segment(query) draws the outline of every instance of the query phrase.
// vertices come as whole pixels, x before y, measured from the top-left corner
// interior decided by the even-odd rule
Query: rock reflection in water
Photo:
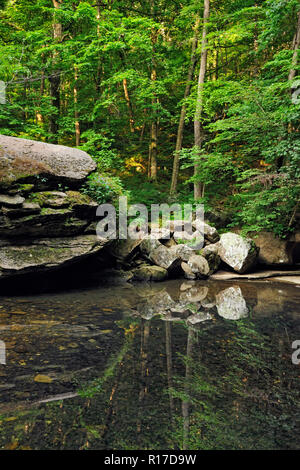
[[[249,308],[239,286],[232,286],[222,290],[217,293],[212,289],[207,286],[198,284],[194,281],[182,283],[179,289],[179,298],[174,298],[165,288],[157,292],[151,292],[142,299],[138,305],[135,314],[147,320],[149,320],[155,316],[161,316],[162,320],[171,321],[185,321],[193,325],[210,320],[217,314],[221,317],[232,320],[237,320],[245,318],[249,315]]]
[[[219,315],[226,319],[237,320],[248,317],[249,311],[247,306],[241,290],[239,286],[233,286],[218,293],[216,297],[216,304]]]

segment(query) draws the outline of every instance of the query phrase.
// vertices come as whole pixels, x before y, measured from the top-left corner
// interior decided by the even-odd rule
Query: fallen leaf
[[[53,379],[50,377],[45,375],[39,374],[38,375],[34,377],[34,381],[40,383],[52,383]]]

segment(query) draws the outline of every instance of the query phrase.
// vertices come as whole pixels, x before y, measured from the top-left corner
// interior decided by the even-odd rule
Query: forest
[[[77,147],[89,153],[97,163],[99,169],[89,179],[84,191],[99,203],[112,200],[120,194],[126,194],[131,203],[141,202],[148,205],[161,202],[204,203],[206,210],[219,214],[227,227],[240,227],[246,232],[266,230],[284,238],[296,229],[299,211],[300,141],[299,137],[300,97],[299,57],[300,27],[300,4],[298,0],[86,0],[0,0],[0,79],[5,85],[5,99],[0,106],[0,134]]]

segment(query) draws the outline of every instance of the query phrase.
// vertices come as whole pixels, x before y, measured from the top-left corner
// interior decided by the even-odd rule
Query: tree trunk
[[[195,26],[195,33],[193,38],[191,58],[188,73],[186,86],[184,94],[184,101],[182,106],[181,111],[177,134],[176,147],[174,156],[172,178],[170,192],[171,195],[176,192],[178,178],[179,168],[179,153],[182,147],[183,133],[184,129],[184,125],[186,114],[186,106],[185,99],[190,95],[191,84],[193,77],[197,60],[196,53],[198,42],[198,31],[200,20],[201,19],[197,18]]]
[[[132,105],[128,89],[128,85],[127,80],[125,77],[122,82],[123,83],[123,87],[125,99],[127,104],[129,116],[129,122],[130,132],[133,133],[135,132],[134,123],[134,118]],[[120,51],[120,56],[121,60],[124,70],[126,69],[126,60],[125,56],[124,51]]]
[[[158,121],[156,116],[157,112],[153,110],[158,102],[157,96],[153,96],[152,103],[152,111],[154,115],[153,118],[150,129],[150,137],[149,152],[148,175],[150,179],[155,180],[157,179],[157,152],[158,130]],[[154,57],[152,63],[151,81],[155,83],[157,76]],[[156,42],[157,35],[154,35],[153,44]]]
[[[130,132],[133,133],[134,133],[134,121],[132,107],[130,98],[127,85],[127,80],[125,77],[123,80],[123,86],[125,98],[127,104],[129,115],[129,120]]]
[[[203,30],[202,34],[201,55],[201,59],[199,75],[198,81],[197,96],[196,107],[194,121],[194,131],[195,147],[197,147],[199,151],[199,159],[200,157],[200,152],[203,140],[204,140],[204,134],[203,127],[201,122],[201,118],[203,107],[203,87],[205,80],[207,65],[207,24],[209,19],[210,9],[210,0],[204,0]],[[194,200],[201,198],[203,195],[203,185],[198,182],[194,182]],[[194,174],[197,175],[198,171],[198,166],[199,165],[195,164],[194,169]]]
[[[78,105],[78,91],[77,87],[78,75],[78,71],[76,66],[74,66],[74,74],[75,82],[73,90],[74,98],[74,107],[75,127],[75,138],[76,146],[80,146],[80,135],[81,135],[79,118]]]
[[[97,71],[96,78],[96,89],[97,99],[100,94],[101,82],[101,75],[103,74],[103,70],[101,58],[100,56],[98,59]],[[97,11],[97,37],[100,38],[100,23],[101,15],[100,4],[98,4],[96,5]]]
[[[294,37],[293,44],[293,50],[292,67],[289,73],[289,77],[288,78],[289,80],[293,80],[295,78],[296,74],[296,67],[298,60],[298,56],[300,44],[300,10],[298,13],[297,29]]]
[[[52,116],[50,116],[49,126],[49,130],[52,135],[51,140],[53,143],[57,143],[58,139],[57,135],[58,129],[58,121],[60,106],[60,74],[55,68],[56,63],[57,65],[59,53],[54,51],[53,56],[53,75],[49,78],[50,86],[50,93],[52,100],[52,104],[58,111]],[[54,15],[53,30],[53,36],[54,42],[59,43],[62,39],[62,24],[57,22],[56,21],[56,14]],[[53,5],[56,10],[61,7],[62,0],[59,3],[57,0],[53,0]]]

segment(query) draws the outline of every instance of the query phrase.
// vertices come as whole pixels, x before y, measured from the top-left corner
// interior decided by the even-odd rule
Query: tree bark
[[[129,115],[129,120],[130,132],[133,133],[134,133],[135,129],[134,128],[134,121],[132,107],[127,84],[127,80],[125,77],[123,80],[123,86],[125,98],[127,104]]]
[[[198,31],[200,20],[199,18],[196,18],[195,31],[192,44],[192,50],[185,91],[184,94],[184,101],[181,110],[177,134],[176,147],[174,156],[172,178],[171,182],[170,195],[175,194],[177,186],[178,177],[179,169],[179,153],[182,148],[183,133],[184,129],[184,125],[186,114],[186,106],[185,99],[190,95],[191,84],[193,77],[197,60],[196,53],[198,42]]]
[[[76,146],[80,146],[80,137],[81,135],[79,118],[78,105],[78,91],[77,87],[78,77],[78,71],[76,66],[74,66],[74,76],[75,82],[73,90],[74,100],[74,107],[75,127],[75,138]]]
[[[129,116],[129,122],[130,132],[133,133],[135,132],[134,122],[134,118],[133,109],[129,93],[128,88],[127,78],[125,77],[122,82],[123,83],[123,87],[125,99],[127,104]],[[125,56],[124,51],[120,51],[120,56],[121,60],[124,70],[126,69],[126,60]]]
[[[52,105],[57,109],[57,113],[50,117],[49,124],[49,130],[52,135],[51,140],[53,143],[57,143],[58,139],[57,135],[58,129],[58,120],[60,108],[60,73],[54,69],[58,61],[59,53],[54,51],[53,58],[53,75],[49,78],[50,86],[50,93],[52,100]],[[53,38],[55,43],[61,42],[62,38],[62,24],[56,21],[56,11],[54,15],[53,30]],[[52,0],[54,8],[58,10],[61,6],[62,1]]]
[[[300,10],[298,13],[297,29],[294,37],[293,44],[293,50],[292,67],[289,73],[289,77],[288,78],[289,80],[293,80],[295,78],[296,74],[296,67],[298,60],[298,56],[300,44]]]
[[[155,180],[157,179],[157,153],[158,131],[158,120],[156,116],[157,112],[153,110],[158,102],[158,98],[154,94],[152,101],[152,111],[154,115],[150,128],[150,137],[149,152],[148,175],[150,179]],[[154,57],[153,56],[152,63],[151,80],[154,84],[157,78],[156,66]],[[157,35],[155,32],[152,39],[153,47],[157,39]],[[152,54],[154,55],[154,50]]]
[[[201,59],[199,75],[198,79],[197,96],[196,107],[194,121],[194,133],[195,147],[197,147],[199,151],[199,159],[200,157],[200,152],[204,138],[204,134],[203,127],[201,122],[201,118],[203,107],[203,88],[205,80],[206,71],[207,67],[207,57],[208,53],[207,48],[207,31],[208,29],[207,24],[209,19],[210,11],[210,0],[204,0],[203,28],[202,34],[201,53]],[[203,185],[198,182],[194,182],[194,200],[198,199],[203,196]],[[197,175],[198,171],[198,166],[199,165],[195,164],[194,169],[194,174]]]

